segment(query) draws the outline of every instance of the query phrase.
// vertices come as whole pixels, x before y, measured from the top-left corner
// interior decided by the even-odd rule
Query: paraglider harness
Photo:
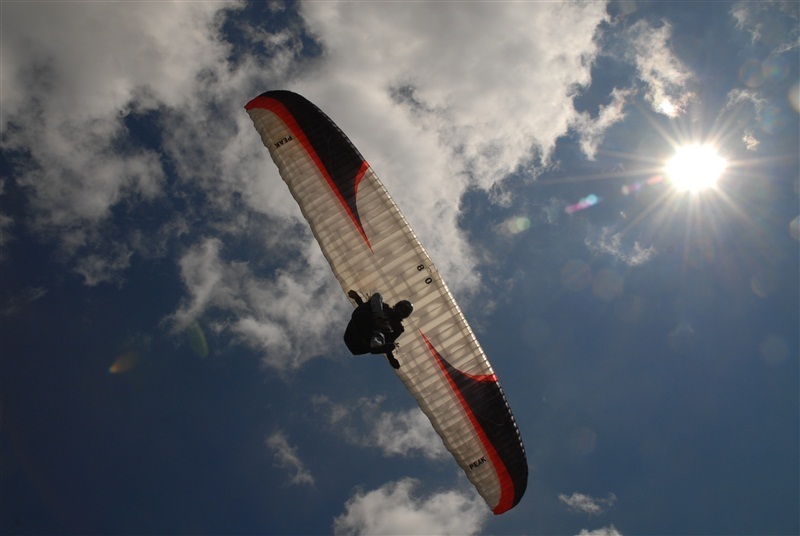
[[[408,316],[414,308],[407,300],[401,301],[393,308],[383,302],[381,294],[377,293],[372,294],[367,302],[363,301],[357,292],[351,290],[348,295],[356,302],[357,306],[352,314],[344,335],[344,341],[350,351],[353,355],[374,354],[386,354],[388,360],[394,368],[399,368],[399,363],[394,357],[392,352],[396,346],[395,342],[404,331],[402,320]]]

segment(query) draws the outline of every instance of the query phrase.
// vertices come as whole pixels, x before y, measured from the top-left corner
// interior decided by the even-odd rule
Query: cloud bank
[[[599,50],[594,35],[607,16],[603,3],[515,3],[496,10],[491,3],[455,4],[342,3],[320,2],[300,4],[298,14],[272,3],[259,21],[238,15],[249,8],[240,3],[57,3],[43,14],[31,3],[3,4],[2,148],[25,157],[13,180],[27,193],[29,210],[24,223],[0,217],[4,230],[25,225],[43,240],[57,244],[62,260],[89,285],[124,284],[124,275],[136,258],[179,252],[186,295],[170,318],[180,326],[210,311],[225,315],[220,325],[237,340],[263,352],[265,364],[282,370],[299,366],[327,342],[331,321],[319,314],[314,332],[296,330],[297,309],[336,289],[331,276],[319,268],[318,251],[309,234],[292,225],[302,220],[299,211],[278,176],[241,106],[260,91],[283,87],[301,92],[323,108],[345,130],[377,171],[457,294],[468,295],[479,283],[475,257],[458,223],[461,199],[467,188],[497,186],[509,173],[521,171],[531,177],[569,128],[590,129],[585,150],[592,152],[604,129],[620,115],[612,105],[599,122],[582,119],[571,102],[578,89],[590,83],[590,68]],[[266,273],[214,244],[241,241],[251,235],[263,241],[249,251],[253,259],[268,259],[290,245],[304,256],[287,272]],[[154,223],[137,216],[142,209],[158,211],[164,220]],[[268,17],[280,15],[290,22],[275,30]],[[277,303],[294,312],[278,312]]]

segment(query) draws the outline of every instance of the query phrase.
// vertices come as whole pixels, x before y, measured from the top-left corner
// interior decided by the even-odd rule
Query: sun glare
[[[677,190],[688,192],[699,192],[714,187],[727,166],[727,162],[711,145],[686,145],[679,148],[674,155],[667,163],[665,169],[668,179]]]

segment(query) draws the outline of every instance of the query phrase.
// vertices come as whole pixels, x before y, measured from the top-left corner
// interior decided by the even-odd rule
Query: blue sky
[[[800,531],[798,344],[799,14],[796,2],[427,3],[3,2],[0,56],[0,269],[3,533],[418,534],[791,534]],[[336,121],[374,168],[443,274],[500,378],[525,442],[531,474],[526,495],[516,509],[493,517],[384,360],[350,356],[341,339],[350,308],[244,110],[244,103],[268,89],[288,89],[306,96]],[[681,192],[663,170],[679,146],[709,143],[728,163],[716,186],[697,192]]]

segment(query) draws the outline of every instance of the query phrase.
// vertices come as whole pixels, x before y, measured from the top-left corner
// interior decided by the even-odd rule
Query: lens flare
[[[565,212],[568,214],[572,214],[578,211],[586,209],[597,204],[600,200],[597,195],[591,194],[581,199],[578,203],[565,207]]]
[[[209,350],[204,331],[198,322],[194,321],[187,327],[186,331],[191,349],[200,357],[207,357],[209,354]]]
[[[630,184],[626,184],[621,187],[621,193],[624,195],[629,195],[633,194],[637,192],[646,186],[651,186],[659,183],[663,181],[664,177],[661,175],[654,175],[649,178],[645,181],[637,181]]]
[[[118,356],[108,370],[108,373],[113,374],[119,374],[127,372],[131,370],[137,366],[139,361],[139,356],[138,352],[132,350],[124,353]]]

